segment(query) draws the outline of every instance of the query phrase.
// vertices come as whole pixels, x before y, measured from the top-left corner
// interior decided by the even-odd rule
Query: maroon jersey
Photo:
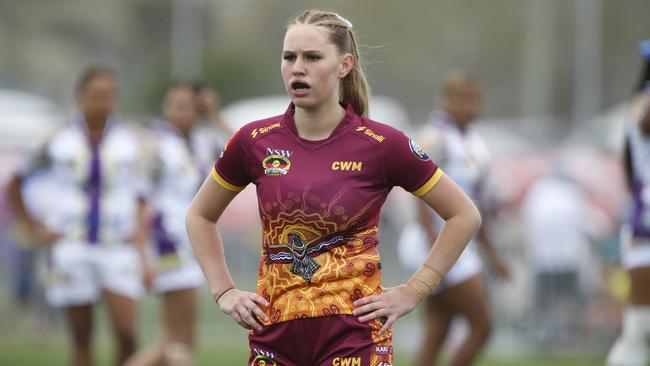
[[[380,257],[377,248],[377,227],[381,207],[393,186],[400,186],[419,197],[437,184],[442,172],[415,143],[398,130],[355,114],[349,105],[345,116],[327,140],[310,141],[299,138],[293,119],[293,105],[289,105],[286,114],[247,124],[230,139],[212,172],[214,179],[223,187],[232,191],[241,191],[249,182],[256,185],[263,232],[263,243],[258,273],[257,292],[270,301],[269,314],[271,324],[297,318],[352,314],[352,302],[364,296],[381,293]]]

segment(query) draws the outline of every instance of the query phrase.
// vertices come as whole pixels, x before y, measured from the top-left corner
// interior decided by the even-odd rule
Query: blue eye
[[[297,58],[296,57],[295,55],[284,55],[283,58],[284,60],[289,61],[293,61]]]
[[[306,59],[310,61],[316,61],[321,59],[321,57],[317,55],[309,55],[305,57],[307,58]]]

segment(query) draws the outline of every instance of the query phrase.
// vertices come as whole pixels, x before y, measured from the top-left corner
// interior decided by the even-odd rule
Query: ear
[[[354,66],[355,61],[354,56],[350,53],[346,53],[340,57],[339,67],[338,74],[338,78],[341,79],[345,78],[353,68]]]

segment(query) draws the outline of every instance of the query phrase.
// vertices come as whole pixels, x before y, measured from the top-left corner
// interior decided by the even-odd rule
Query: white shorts
[[[630,227],[625,224],[621,229],[621,238],[620,236],[621,250],[622,264],[627,270],[642,267],[650,267],[650,239],[632,238]]]
[[[53,245],[50,252],[49,263],[49,271],[47,283],[47,300],[51,305],[64,307],[94,303],[100,298],[103,290],[135,299],[143,293],[143,285],[141,275],[141,265],[138,252],[132,245],[127,244],[105,245],[93,245],[83,242],[61,240]]]
[[[417,223],[409,223],[403,230],[398,240],[398,258],[401,264],[410,271],[416,271],[422,264],[429,252],[430,246],[428,243],[428,238],[422,226]],[[444,278],[440,285],[433,292],[438,292],[447,287],[451,287],[459,284],[476,275],[481,273],[483,267],[481,259],[474,249],[474,243],[470,242],[449,272]]]
[[[166,271],[158,274],[154,280],[153,287],[155,292],[159,294],[174,291],[197,288],[203,285],[204,281],[204,276],[199,264],[195,262],[193,263],[189,263],[177,268]]]
[[[481,258],[476,252],[473,247],[473,242],[470,242],[448,273],[443,279],[438,287],[433,290],[434,293],[438,293],[446,288],[455,286],[481,273],[483,267]]]

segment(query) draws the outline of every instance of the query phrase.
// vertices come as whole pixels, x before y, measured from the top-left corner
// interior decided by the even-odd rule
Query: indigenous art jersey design
[[[109,244],[122,243],[129,239],[135,232],[138,199],[142,192],[142,182],[141,170],[142,156],[137,132],[110,119],[106,126],[102,140],[96,144],[90,143],[85,127],[85,123],[81,121],[71,124],[55,133],[27,162],[18,173],[22,178],[27,178],[39,172],[47,173],[58,201],[65,203],[57,205],[55,212],[48,213],[48,224],[55,230],[63,234],[63,238],[95,244]]]
[[[629,218],[633,236],[650,239],[650,136],[643,134],[640,130],[638,124],[642,114],[650,104],[650,96],[644,95],[636,99],[631,108],[630,113],[629,123],[626,136],[630,159],[630,165],[632,172],[633,199],[632,208]]]
[[[158,121],[153,130],[153,139],[148,155],[147,174],[149,185],[149,201],[154,209],[153,234],[156,250],[160,260],[161,271],[169,270],[180,266],[184,263],[193,262],[193,255],[185,227],[185,215],[190,204],[200,185],[209,171],[214,160],[212,144],[206,139],[200,136],[197,129],[189,138],[185,137],[171,125],[166,122]]]
[[[212,173],[215,180],[227,190],[240,191],[250,182],[256,185],[263,230],[263,242],[258,273],[257,292],[269,300],[270,324],[298,318],[351,314],[353,301],[364,296],[381,293],[381,265],[378,250],[377,227],[381,207],[393,186],[400,186],[418,196],[423,195],[437,183],[442,173],[420,149],[402,133],[388,126],[357,116],[349,105],[345,117],[327,140],[307,141],[299,137],[293,119],[292,103],[284,115],[250,123],[237,132],[226,146]]]

